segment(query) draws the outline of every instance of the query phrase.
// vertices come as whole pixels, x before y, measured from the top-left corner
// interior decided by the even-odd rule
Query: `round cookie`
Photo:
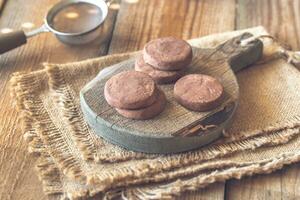
[[[195,111],[207,111],[212,109],[218,106],[221,102],[224,90],[223,87],[219,81],[213,77],[207,75],[197,74],[191,74],[181,78],[175,83],[174,88],[174,96],[178,103],[179,103],[186,108]]]
[[[176,71],[164,71],[153,68],[152,66],[146,63],[145,62],[142,55],[141,55],[137,57],[135,64],[135,70],[138,71],[143,72],[149,75],[153,78],[156,83],[161,84],[165,84],[172,83],[179,79],[184,73],[185,69],[180,70]]]
[[[173,70],[177,70],[182,69],[186,67],[191,63],[193,54],[191,46],[187,42],[183,40],[172,37],[165,37],[163,38],[155,39],[146,44],[143,51],[143,55],[145,62],[158,69],[168,71]]]
[[[135,71],[126,71],[115,75],[112,77],[105,83],[104,92],[105,98],[108,104],[115,108],[126,109],[137,109],[147,107],[154,103],[157,97],[157,90],[156,85],[153,79],[148,75],[144,73]]]
[[[121,109],[116,108],[116,111],[123,116],[127,118],[139,120],[144,120],[152,118],[156,116],[161,113],[164,109],[166,104],[166,99],[165,94],[161,91],[159,91],[157,100],[151,105],[145,108],[135,110],[131,110]]]

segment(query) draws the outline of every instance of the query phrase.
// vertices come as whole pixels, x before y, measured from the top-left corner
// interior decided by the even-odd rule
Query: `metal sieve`
[[[108,13],[109,0],[63,0],[53,6],[48,12],[44,20],[44,24],[40,27],[32,31],[26,33],[22,30],[15,31],[7,33],[0,34],[0,52],[1,54],[24,44],[27,42],[27,39],[44,32],[52,32],[61,42],[72,45],[83,44],[90,42],[95,39],[96,39],[99,34],[99,29],[106,18]]]

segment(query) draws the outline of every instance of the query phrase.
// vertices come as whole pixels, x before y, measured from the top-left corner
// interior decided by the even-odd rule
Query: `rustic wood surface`
[[[18,71],[30,71],[40,69],[41,63],[46,61],[64,63],[104,55],[141,49],[148,40],[158,37],[172,35],[186,39],[193,38],[213,33],[260,25],[264,25],[270,32],[281,40],[290,44],[295,50],[300,48],[299,34],[300,26],[300,0],[222,0],[131,0],[123,0],[120,4],[116,2],[112,6],[108,20],[105,24],[104,32],[109,33],[113,32],[112,36],[109,34],[105,35],[106,42],[99,42],[89,45],[74,48],[60,44],[52,34],[44,34],[30,40],[26,46],[0,56],[0,162],[0,199],[46,199],[42,191],[41,185],[34,171],[34,158],[28,155],[25,142],[19,127],[18,114],[13,106],[8,87],[8,81],[12,73]],[[210,200],[217,199],[300,199],[300,164],[294,164],[280,171],[267,175],[262,175],[246,178],[240,181],[234,180],[215,184],[203,190],[185,195],[184,199]],[[0,31],[4,28],[11,28],[16,29],[22,26],[26,28],[25,22],[33,23],[36,27],[42,23],[42,19],[47,9],[58,0],[46,0],[42,1],[28,0],[9,0],[3,5],[4,0],[0,0]]]

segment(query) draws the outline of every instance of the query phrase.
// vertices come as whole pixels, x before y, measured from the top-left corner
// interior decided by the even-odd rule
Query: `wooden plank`
[[[173,0],[140,0],[136,0],[137,3],[128,3],[133,0],[123,0],[121,6],[116,24],[112,41],[109,49],[109,53],[118,53],[142,49],[145,43],[150,40],[158,37],[173,36],[185,39],[189,39],[206,35],[226,31],[234,30],[235,8],[235,0],[229,0],[220,1],[216,0],[191,0],[187,1]],[[219,20],[223,18],[227,20]]]
[[[281,181],[280,180],[281,186],[281,199],[285,199],[290,200],[288,199],[295,200],[300,199],[300,190],[299,192],[300,184],[300,163],[299,163],[292,165],[283,169],[278,175],[280,175]]]
[[[300,199],[299,185],[300,175],[300,171],[299,169],[300,165],[299,163],[287,167],[277,172],[266,175],[259,175],[251,177],[245,178],[239,181],[235,180],[228,181],[226,185],[226,199],[230,200],[251,199],[279,200],[295,200]]]
[[[224,198],[225,184],[223,183],[214,183],[214,184],[204,189],[198,191],[186,193],[180,197],[176,198],[179,200],[223,200]]]
[[[235,25],[235,0],[226,0],[222,1],[216,0],[191,0],[187,1],[177,0],[123,0],[120,7],[109,51],[110,54],[137,50],[142,49],[145,43],[152,39],[165,36],[174,36],[185,39],[188,39],[219,32],[233,30]],[[224,184],[220,183],[221,184],[215,184],[210,187],[200,191],[187,195],[187,199],[223,199],[224,195]]]
[[[259,25],[265,26],[270,33],[280,39],[280,40],[289,44],[296,50],[300,48],[299,34],[300,26],[300,0],[284,0],[272,1],[250,0],[238,0],[238,4],[237,8],[238,14],[236,23],[238,28],[244,28]],[[263,175],[246,178],[239,181],[228,181],[226,185],[226,199],[232,200],[239,199],[300,199],[300,180],[299,182],[300,171],[299,164],[295,164],[277,172],[267,175]]]
[[[116,10],[111,10],[103,28],[103,38],[106,37],[107,41],[98,40],[98,41],[88,45],[73,47],[62,44],[52,35],[48,33],[40,35],[35,38],[30,39],[26,45],[20,48],[6,54],[0,56],[0,114],[0,175],[0,199],[44,199],[45,197],[42,191],[41,184],[36,175],[34,168],[34,158],[28,155],[26,142],[23,140],[22,133],[19,127],[18,114],[13,106],[8,86],[8,82],[12,73],[18,71],[25,71],[27,72],[41,68],[40,63],[47,61],[54,62],[70,62],[106,54],[107,52],[114,23],[117,12]],[[21,27],[24,22],[29,22],[35,27],[41,24],[44,16],[49,7],[59,1],[55,0],[45,0],[38,3],[34,0],[27,0],[25,4],[23,0],[14,0],[7,2],[0,19],[0,29],[7,28],[11,28],[16,29]]]
[[[261,25],[265,27],[271,34],[279,39],[283,42],[290,44],[295,50],[300,48],[300,0],[279,0],[275,1],[259,0],[238,0],[237,11],[236,25],[238,29]]]

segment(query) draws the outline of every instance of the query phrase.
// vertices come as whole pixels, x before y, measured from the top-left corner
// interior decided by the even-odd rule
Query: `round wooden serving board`
[[[165,110],[158,116],[153,119],[147,120],[133,120],[122,117],[111,107],[106,102],[104,96],[104,86],[107,80],[112,76],[123,71],[134,70],[134,58],[109,67],[103,70],[90,82],[81,90],[80,95],[81,106],[85,119],[95,132],[108,141],[130,150],[151,153],[173,153],[191,150],[209,143],[220,137],[222,132],[229,123],[236,108],[238,100],[239,87],[234,73],[243,68],[255,62],[261,57],[263,46],[262,41],[256,40],[245,46],[240,45],[241,40],[251,37],[251,34],[246,33],[224,43],[214,49],[207,49],[193,48],[193,60],[186,74],[194,73],[198,73],[210,75],[218,79],[223,84],[225,92],[225,96],[222,104],[217,108],[208,112],[194,112],[186,109],[177,103],[173,96],[173,88],[174,84],[162,85],[158,86],[165,92],[168,101]]]

